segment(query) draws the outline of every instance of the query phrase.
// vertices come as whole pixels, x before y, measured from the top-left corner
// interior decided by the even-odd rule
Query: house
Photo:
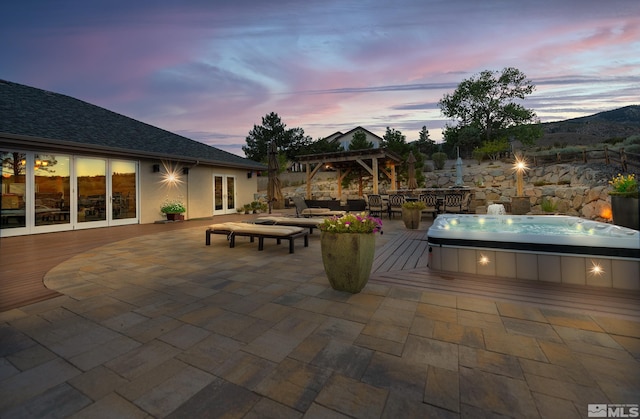
[[[267,169],[264,165],[164,130],[71,97],[7,81],[0,80],[0,158],[2,162],[0,208],[0,237],[78,229],[141,223],[152,223],[165,218],[159,209],[166,200],[181,200],[186,206],[185,218],[200,218],[236,212],[236,208],[252,201],[257,188],[256,172]]]
[[[337,132],[324,139],[330,142],[339,142],[343,149],[347,151],[355,133],[359,131],[364,132],[366,136],[366,140],[373,143],[373,148],[380,148],[383,141],[383,139],[375,134],[364,128],[359,126],[345,133]]]

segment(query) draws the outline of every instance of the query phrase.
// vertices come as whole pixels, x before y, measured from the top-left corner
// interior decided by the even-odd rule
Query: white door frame
[[[236,213],[237,201],[237,180],[235,175],[214,173],[212,178],[213,184],[213,200],[212,204],[213,210],[213,215],[219,215]],[[216,202],[216,197],[217,193],[216,188],[216,178],[221,178],[221,203]],[[233,194],[232,201],[234,204],[232,208],[229,208],[229,202],[228,181],[233,180]],[[217,204],[221,204],[219,209],[216,208]]]

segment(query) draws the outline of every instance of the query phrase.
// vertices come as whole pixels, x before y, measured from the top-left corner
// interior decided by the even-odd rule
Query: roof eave
[[[43,138],[0,132],[0,144],[5,147],[26,148],[33,150],[51,151],[52,148],[62,151],[79,153],[84,153],[94,155],[102,155],[106,154],[114,156],[167,160],[184,163],[192,163],[233,168],[259,170],[267,170],[266,166],[257,162],[254,164],[241,164],[224,161],[205,159],[197,159],[189,157],[163,153],[149,152],[79,143],[70,141],[60,140],[54,140]]]

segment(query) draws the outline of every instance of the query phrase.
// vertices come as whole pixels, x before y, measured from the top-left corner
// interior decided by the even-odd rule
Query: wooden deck
[[[426,231],[420,230],[407,230],[384,245],[376,256],[370,281],[382,284],[401,286],[424,291],[428,290],[446,294],[464,295],[471,297],[484,297],[502,301],[508,301],[547,307],[570,309],[592,314],[597,313],[620,316],[640,320],[640,292],[589,286],[574,286],[547,282],[510,279],[458,273],[450,273],[431,271],[428,267],[428,251]]]
[[[211,224],[212,220],[204,220],[158,224],[141,224],[104,228],[80,230],[12,237],[0,238],[0,312],[45,300],[60,295],[56,292],[48,289],[43,285],[43,278],[48,271],[62,262],[84,251],[110,243],[132,237],[175,229],[187,228],[201,225],[205,226]],[[231,220],[232,216],[224,216]],[[223,219],[217,216],[216,220]]]

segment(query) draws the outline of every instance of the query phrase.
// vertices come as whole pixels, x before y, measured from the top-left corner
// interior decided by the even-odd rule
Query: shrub
[[[557,204],[555,203],[550,199],[546,197],[544,197],[541,202],[541,207],[542,211],[547,212],[556,212],[557,208]]]
[[[440,170],[444,168],[446,160],[447,160],[447,154],[442,152],[437,152],[432,154],[432,159],[434,163],[434,166],[436,170]]]

